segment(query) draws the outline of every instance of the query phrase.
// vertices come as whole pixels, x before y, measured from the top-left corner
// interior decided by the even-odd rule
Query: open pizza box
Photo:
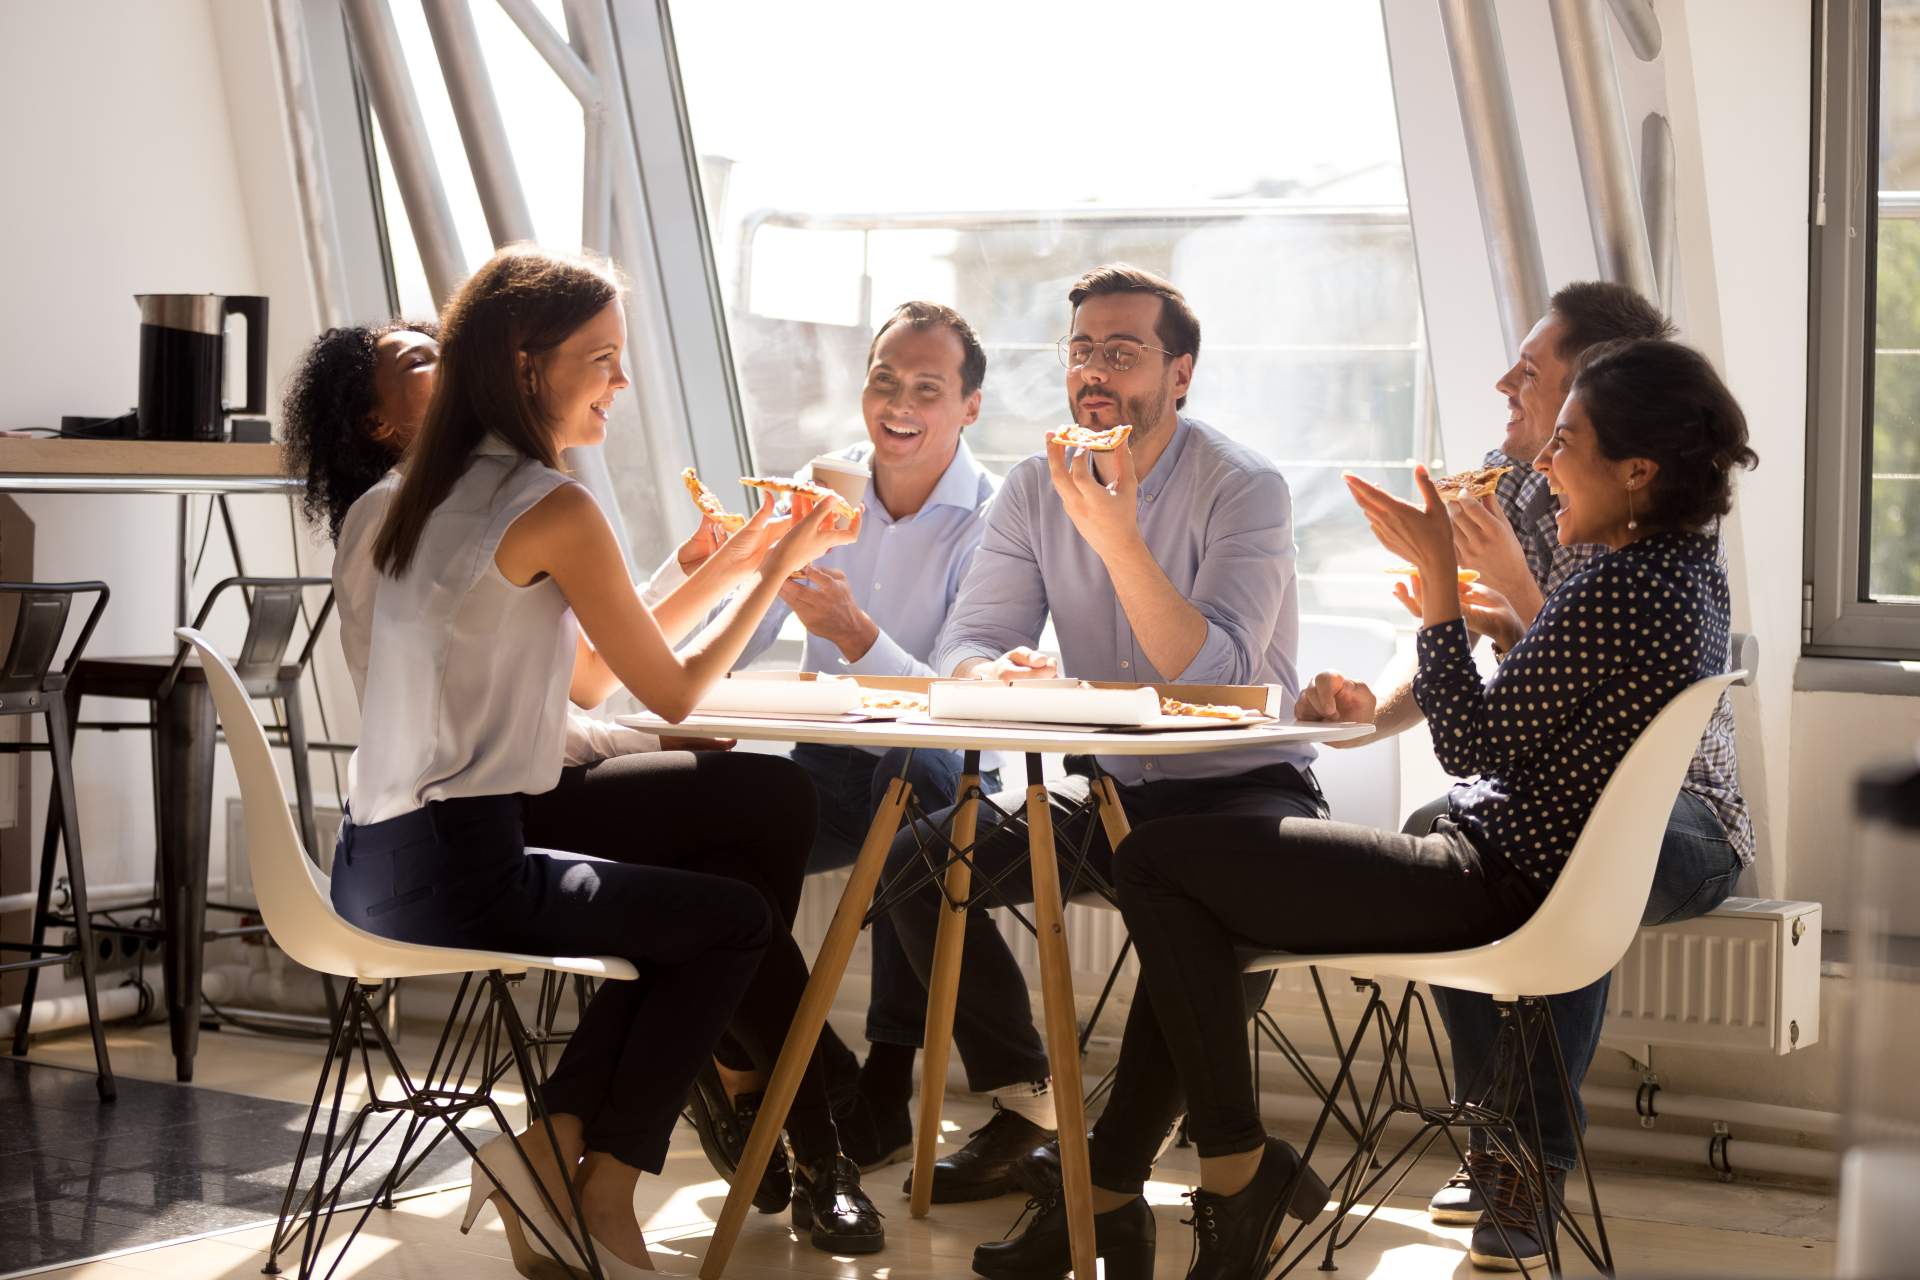
[[[1281,693],[1277,686],[1145,685],[1064,678],[1013,681],[935,680],[930,690],[930,719],[1015,726],[1046,725],[1126,732],[1167,732],[1246,727],[1271,721],[1278,715]],[[1163,698],[1206,709],[1208,714],[1166,714]]]

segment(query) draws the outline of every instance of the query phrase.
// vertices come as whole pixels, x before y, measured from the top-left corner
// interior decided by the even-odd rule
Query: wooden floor
[[[1720,1184],[1697,1177],[1606,1169],[1599,1184],[1619,1272],[1622,1277],[1799,1277],[1832,1274],[1832,1195],[1792,1189]],[[751,1216],[727,1273],[745,1280],[792,1276],[897,1277],[967,1277],[974,1245],[1003,1236],[1023,1208],[1020,1197],[936,1208],[927,1220],[911,1220],[901,1188],[905,1167],[869,1174],[868,1191],[887,1218],[888,1248],[861,1260],[826,1255],[795,1238],[785,1216]],[[471,1236],[459,1236],[456,1226],[466,1193],[459,1189],[408,1199],[391,1212],[378,1213],[334,1275],[375,1280],[428,1280],[514,1276],[500,1224],[489,1210]],[[1450,1172],[1450,1164],[1430,1157],[1338,1260],[1342,1277],[1484,1277],[1466,1259],[1467,1230],[1433,1226],[1423,1210],[1425,1195]],[[640,1209],[662,1273],[694,1275],[726,1191],[683,1124],[662,1178],[642,1178]],[[318,1053],[313,1045],[220,1032],[203,1037],[196,1084],[304,1103],[311,1098]],[[259,1274],[270,1229],[262,1226],[46,1273],[91,1279],[249,1280]],[[1156,1277],[1182,1277],[1189,1262],[1186,1191],[1196,1168],[1191,1151],[1170,1151],[1148,1193],[1158,1217],[1160,1248]],[[133,1078],[172,1079],[164,1027],[115,1029],[110,1043],[116,1071]],[[32,1059],[90,1067],[85,1036],[64,1035],[37,1044]],[[959,1142],[986,1115],[979,1103],[957,1098],[949,1102],[946,1142]],[[1320,1275],[1309,1263],[1294,1275]],[[1569,1274],[1592,1274],[1582,1261]]]

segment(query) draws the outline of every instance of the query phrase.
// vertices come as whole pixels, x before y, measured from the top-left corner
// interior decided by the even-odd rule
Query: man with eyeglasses
[[[1012,468],[989,512],[986,533],[931,662],[936,671],[961,677],[1016,679],[1059,675],[1100,680],[1278,685],[1294,696],[1298,613],[1289,488],[1272,461],[1183,413],[1200,345],[1199,321],[1177,288],[1149,271],[1114,263],[1086,273],[1069,291],[1073,326],[1060,345],[1069,407],[1076,424],[1098,431],[1129,424],[1132,436],[1114,453],[1088,454],[1055,444]],[[981,1199],[1011,1190],[1016,1160],[1046,1140],[1054,1128],[1046,1052],[1032,1021],[1026,979],[990,915],[968,912],[954,1038],[972,1089],[992,1095],[996,1114],[961,1150],[935,1164],[932,1198],[941,1202]],[[1309,772],[1311,746],[1253,746],[1201,756],[1069,757],[1067,778],[1053,782],[1055,839],[1063,865],[1086,842],[1090,869],[1109,880],[1113,853],[1097,820],[1082,808],[1097,770],[1113,776],[1132,824],[1200,812],[1325,818],[1326,806]],[[1135,1000],[1125,1034],[1149,1062],[1110,1103],[1098,1126],[1110,1159],[1094,1168],[1098,1232],[1151,1229],[1140,1188],[1163,1139],[1185,1104],[1148,1001]],[[987,1263],[1007,1274],[1063,1274],[1068,1264],[1063,1216],[1051,1209]],[[1002,832],[984,837],[975,851],[975,884],[993,880],[1003,901],[1032,901],[1025,836]],[[927,977],[943,898],[931,882],[894,912],[899,940],[923,982]],[[918,858],[912,832],[892,848],[885,879],[915,874]],[[920,1043],[921,1025],[869,1029],[904,1046]],[[1058,658],[1034,650],[1049,615],[1060,643]],[[1018,791],[995,797],[1001,808],[1021,808]]]

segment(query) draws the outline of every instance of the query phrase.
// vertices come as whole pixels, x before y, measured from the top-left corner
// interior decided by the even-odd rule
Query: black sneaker
[[[1482,1189],[1491,1187],[1500,1161],[1487,1153],[1468,1151],[1465,1162],[1430,1199],[1428,1207],[1431,1221],[1443,1225],[1472,1226],[1479,1222],[1485,1206]]]
[[[1031,1213],[1035,1214],[1024,1232],[1015,1237],[982,1244],[973,1251],[973,1271],[992,1280],[1063,1280],[1071,1268],[1069,1236],[1062,1198],[1058,1193],[1030,1199],[1014,1229]],[[1093,1216],[1096,1257],[1102,1260],[1101,1271],[1106,1280],[1151,1280],[1154,1268],[1157,1228],[1152,1212],[1143,1196],[1115,1210]]]
[[[1487,1190],[1487,1206],[1472,1234],[1469,1257],[1477,1268],[1505,1271],[1533,1270],[1546,1267],[1558,1209],[1564,1204],[1565,1170],[1548,1168],[1549,1205],[1543,1229],[1536,1184],[1511,1163],[1497,1157],[1487,1157],[1497,1166],[1489,1183],[1482,1177]]]
[[[931,1198],[933,1203],[959,1203],[992,1198],[1014,1190],[1013,1165],[1022,1156],[1054,1135],[1052,1130],[1042,1128],[1014,1112],[1000,1108],[996,1100],[994,1115],[986,1124],[970,1133],[968,1143],[960,1150],[935,1162]],[[911,1193],[911,1174],[903,1184],[903,1191]]]
[[[1268,1136],[1260,1163],[1249,1185],[1230,1197],[1200,1189],[1188,1193],[1194,1204],[1194,1217],[1184,1220],[1195,1227],[1195,1249],[1187,1280],[1237,1280],[1262,1275],[1285,1215],[1310,1223],[1326,1206],[1330,1190],[1287,1142]]]
[[[703,1151],[716,1171],[731,1183],[758,1112],[760,1094],[744,1094],[730,1104],[711,1060],[700,1070],[690,1091],[685,1115],[694,1126]],[[759,1213],[775,1213],[787,1206],[791,1196],[791,1177],[783,1143],[776,1142],[752,1202]]]
[[[792,1222],[797,1230],[809,1231],[812,1246],[830,1254],[859,1254],[877,1252],[884,1247],[885,1237],[881,1213],[861,1188],[858,1168],[844,1153],[816,1181],[805,1165],[796,1165],[792,1199]]]
[[[904,1100],[897,1103],[876,1103],[864,1094],[857,1094],[843,1108],[834,1110],[834,1120],[843,1152],[854,1161],[863,1174],[912,1158],[913,1152],[913,1130],[910,1101]]]

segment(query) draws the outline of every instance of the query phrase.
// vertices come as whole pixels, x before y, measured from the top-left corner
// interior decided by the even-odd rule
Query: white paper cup
[[[865,464],[839,457],[821,456],[814,459],[810,465],[813,480],[831,489],[847,500],[849,504],[857,507],[864,501],[871,474]]]

